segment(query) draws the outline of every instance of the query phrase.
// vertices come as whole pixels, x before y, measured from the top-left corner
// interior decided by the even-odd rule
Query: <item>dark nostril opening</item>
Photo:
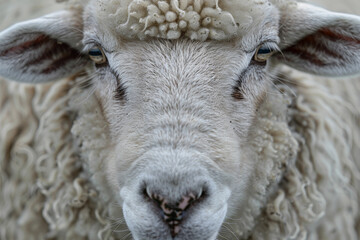
[[[158,203],[156,204],[161,204],[164,200],[164,198],[159,195],[155,193],[153,193],[148,189],[150,188],[144,187],[142,191],[142,195],[143,195],[145,199],[152,200],[152,201]]]
[[[152,198],[151,193],[147,190],[149,189],[145,187],[144,186],[142,190],[142,194],[144,198],[144,199],[151,200],[152,200]]]
[[[200,201],[206,198],[208,194],[207,195],[207,191],[205,188],[203,189],[199,192],[197,196],[196,201]]]

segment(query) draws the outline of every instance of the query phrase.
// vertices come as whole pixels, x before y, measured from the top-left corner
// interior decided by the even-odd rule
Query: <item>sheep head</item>
[[[296,150],[296,143],[286,124],[286,111],[279,106],[279,124],[278,128],[260,121],[258,112],[267,102],[278,63],[283,63],[304,71],[326,75],[344,75],[358,73],[360,65],[360,17],[334,13],[307,4],[287,1],[200,1],[195,0],[165,1],[150,0],[114,1],[90,1],[60,12],[13,26],[0,34],[0,74],[20,82],[37,83],[50,81],[85,71],[91,78],[91,89],[99,103],[104,124],[109,130],[108,144],[109,148],[106,159],[102,159],[109,184],[115,197],[121,204],[127,224],[135,239],[216,239],[223,222],[235,215],[239,218],[239,236],[246,236],[255,224],[264,202],[273,188],[281,179],[283,168],[277,174],[269,173],[273,166],[265,166],[263,160],[270,159],[288,165],[294,157]],[[263,132],[274,138],[272,154],[264,154],[266,146],[260,146]]]

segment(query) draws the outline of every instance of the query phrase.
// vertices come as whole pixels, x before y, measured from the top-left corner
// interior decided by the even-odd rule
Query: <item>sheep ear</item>
[[[34,83],[39,83],[46,82],[69,76],[76,73],[82,69],[88,61],[86,57],[81,54],[82,26],[80,14],[76,14],[70,11],[61,11],[36,19],[19,23],[0,33],[0,76],[8,78],[19,82]]]
[[[286,64],[303,71],[321,75],[336,76],[350,75],[360,73],[360,17],[346,14],[335,13],[304,3],[298,3],[280,11],[282,12],[280,35],[282,55],[278,55],[279,59]]]

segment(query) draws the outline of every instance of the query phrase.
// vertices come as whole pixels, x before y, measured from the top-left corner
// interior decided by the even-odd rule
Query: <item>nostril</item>
[[[151,193],[147,187],[143,187],[142,192],[142,194],[145,200],[146,199],[151,200],[152,198],[152,197]]]
[[[206,190],[205,189],[201,189],[198,193],[196,197],[197,200],[204,198],[206,194]]]
[[[155,193],[152,193],[148,187],[144,187],[143,190],[143,195],[145,199],[148,199],[153,201],[159,204],[161,204],[164,200],[164,198],[159,195]]]
[[[198,202],[203,200],[207,198],[208,194],[207,189],[205,188],[201,190],[198,194],[196,200]]]

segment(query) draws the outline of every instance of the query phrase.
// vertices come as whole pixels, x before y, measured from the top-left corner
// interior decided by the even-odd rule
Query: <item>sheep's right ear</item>
[[[82,47],[82,20],[79,14],[69,11],[61,11],[40,18],[16,24],[0,33],[0,76],[8,78],[19,82],[34,83],[39,83],[46,82],[69,76],[81,71],[88,62],[88,58],[81,53]]]
[[[279,46],[282,54],[277,55],[279,60],[288,65],[299,70],[315,74],[334,77],[339,76],[360,74],[360,17],[351,15],[332,12],[326,10],[301,1],[289,4],[283,9],[281,9],[280,34],[281,41]]]

